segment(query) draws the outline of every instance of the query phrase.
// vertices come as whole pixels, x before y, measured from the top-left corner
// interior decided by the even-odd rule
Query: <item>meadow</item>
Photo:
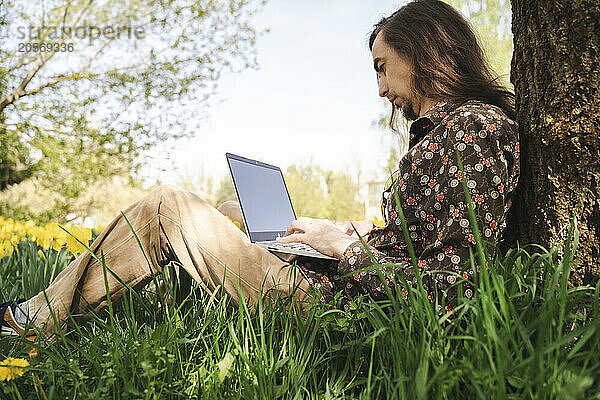
[[[36,342],[0,340],[0,360],[23,359],[25,368],[0,366],[0,397],[8,399],[200,399],[230,398],[253,399],[492,399],[600,399],[600,371],[599,286],[573,287],[567,284],[578,242],[577,224],[574,218],[566,241],[549,250],[533,245],[489,257],[475,226],[476,243],[470,262],[477,290],[474,300],[459,297],[457,306],[449,313],[438,314],[436,305],[425,296],[421,285],[409,291],[407,296],[389,294],[387,301],[374,302],[362,297],[354,301],[350,313],[324,305],[315,305],[304,315],[280,298],[269,310],[251,313],[245,305],[233,306],[226,296],[211,296],[194,286],[190,289],[179,284],[170,263],[146,290],[128,292],[118,304],[109,303],[107,310],[78,325],[72,320],[67,331],[51,343],[40,337]],[[42,225],[0,219],[0,290],[2,301],[38,294],[100,231],[66,226],[70,234],[55,224]],[[166,293],[162,294],[158,280],[164,280]]]

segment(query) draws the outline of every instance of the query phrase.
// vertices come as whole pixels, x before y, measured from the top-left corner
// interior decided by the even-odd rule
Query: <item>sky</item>
[[[228,173],[224,153],[229,152],[279,166],[284,170],[291,164],[304,165],[310,161],[322,167],[338,171],[344,170],[354,175],[361,169],[361,180],[382,180],[390,146],[395,144],[391,133],[372,125],[385,111],[384,100],[379,97],[375,74],[367,41],[374,24],[397,9],[403,2],[399,0],[364,1],[360,0],[330,1],[308,0],[270,0],[252,20],[258,31],[268,28],[269,32],[258,37],[256,45],[258,69],[247,69],[239,73],[223,73],[216,95],[212,98],[201,128],[193,133],[193,139],[178,140],[170,154],[158,157],[144,171],[147,177],[175,185],[182,174],[204,174],[219,178]]]

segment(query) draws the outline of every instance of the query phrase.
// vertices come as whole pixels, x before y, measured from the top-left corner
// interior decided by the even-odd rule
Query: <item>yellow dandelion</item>
[[[67,235],[66,239],[67,245],[68,250],[72,253],[77,256],[82,253],[86,251],[85,247],[78,241],[80,241],[86,245],[88,245],[89,241],[91,238],[91,229],[77,226],[72,226],[67,229],[71,235]]]
[[[2,248],[4,252],[5,255],[11,255],[13,252],[14,248],[11,242],[10,241],[5,239],[1,244],[0,242],[0,248]]]
[[[59,238],[52,238],[51,243],[51,248],[57,251],[60,251],[66,244],[66,239],[61,237]]]
[[[29,230],[36,227],[35,221],[29,220],[23,224],[24,229]]]
[[[62,244],[66,242],[66,233],[61,229],[59,227],[57,223],[50,223],[45,225],[46,236],[45,237],[43,246],[46,248],[52,248],[57,251],[60,251]]]
[[[42,248],[46,249],[50,248],[52,237],[47,230],[43,229],[40,229],[36,235],[36,241]]]
[[[22,358],[8,358],[1,362],[0,363],[0,381],[9,381],[17,376],[21,376],[27,371],[26,368],[30,365],[28,361]]]

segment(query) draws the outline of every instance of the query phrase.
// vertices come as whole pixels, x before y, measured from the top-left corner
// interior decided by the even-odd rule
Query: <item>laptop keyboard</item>
[[[316,251],[316,250],[309,246],[301,243],[282,243],[274,241],[271,241],[267,242],[263,242],[261,243],[271,247],[288,248],[294,249],[297,250],[307,251],[321,254],[320,253]]]

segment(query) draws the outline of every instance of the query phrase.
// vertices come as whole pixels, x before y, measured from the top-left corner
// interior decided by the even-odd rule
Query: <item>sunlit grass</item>
[[[577,223],[573,221],[568,239],[558,248],[547,250],[537,246],[514,249],[491,258],[474,228],[477,244],[466,267],[474,270],[475,299],[460,298],[452,312],[439,314],[420,284],[405,297],[398,291],[386,301],[376,303],[359,297],[349,313],[326,306],[314,306],[304,316],[286,300],[278,299],[268,312],[259,307],[253,315],[245,305],[233,307],[227,296],[212,296],[195,287],[191,291],[180,287],[169,264],[162,274],[168,293],[157,296],[152,289],[126,294],[121,302],[82,325],[71,323],[68,333],[59,335],[54,343],[37,342],[38,363],[30,369],[37,371],[42,389],[38,390],[32,373],[16,380],[23,398],[55,398],[97,399],[102,398],[204,398],[280,398],[467,399],[478,398],[584,399],[600,398],[600,343],[598,287],[569,287],[568,280],[578,242]],[[0,259],[0,290],[5,298],[28,297],[46,287],[52,279],[74,256],[65,249],[44,248],[29,238],[16,244],[18,249]],[[1,341],[0,357],[23,358],[31,348],[32,344]],[[0,394],[7,398],[15,395],[10,386],[0,384]]]

